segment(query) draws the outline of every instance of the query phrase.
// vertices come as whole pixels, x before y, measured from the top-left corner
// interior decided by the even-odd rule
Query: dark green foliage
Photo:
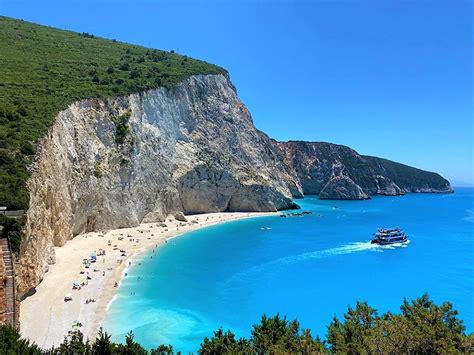
[[[258,354],[279,354],[288,353],[311,354],[318,354],[326,352],[324,344],[319,338],[313,338],[309,330],[300,330],[299,322],[296,320],[290,322],[285,318],[281,318],[278,314],[273,317],[262,316],[260,324],[254,325],[250,340],[243,338],[236,340],[234,335],[229,329],[226,333],[221,329],[215,332],[212,338],[205,338],[199,351],[200,354],[231,354],[235,353]]]
[[[121,64],[119,68],[119,69],[123,71],[127,71],[131,68],[130,67],[129,63],[125,62],[126,63]]]
[[[214,332],[214,336],[211,338],[206,337],[203,341],[199,350],[199,354],[219,354],[242,353],[251,353],[251,347],[250,342],[242,338],[238,340],[235,339],[235,335],[229,329],[226,333],[221,328]]]
[[[63,343],[56,349],[52,349],[51,353],[59,355],[66,354],[91,354],[91,346],[89,341],[84,341],[84,335],[79,331],[74,331],[69,337],[65,337]]]
[[[23,217],[16,218],[8,217],[0,214],[0,223],[3,227],[0,237],[8,237],[10,241],[11,248],[13,253],[19,253],[21,240],[21,230],[25,222],[25,218]]]
[[[0,328],[0,354],[6,354],[10,355],[23,354],[39,355],[43,353],[40,348],[26,340],[21,338],[19,332],[15,329],[10,326],[2,325]]]
[[[26,141],[22,143],[20,147],[20,152],[25,155],[32,155],[35,153],[35,149],[33,145],[28,141]]]
[[[425,354],[468,353],[473,345],[472,336],[466,337],[462,321],[457,318],[458,312],[452,308],[451,304],[446,302],[439,306],[433,303],[426,294],[410,303],[405,300],[401,308],[401,314],[397,315],[387,313],[380,317],[374,309],[370,308],[367,304],[358,302],[355,309],[349,307],[348,311],[344,316],[344,322],[340,322],[336,317],[329,326],[327,338],[331,351],[339,353],[389,353],[396,354],[400,353]]]
[[[254,325],[252,332],[252,343],[254,348],[257,353],[266,353],[286,349],[292,352],[298,352],[298,340],[299,324],[297,320],[289,322],[284,318],[280,318],[278,314],[274,317],[263,316],[260,324]]]
[[[391,179],[400,187],[410,190],[427,188],[444,189],[449,187],[449,181],[445,179],[437,173],[426,171],[381,158],[369,156],[363,156],[363,157],[377,173],[382,173]]]
[[[325,349],[324,344],[317,338],[312,337],[309,330],[301,330],[298,320],[288,321],[285,316],[282,318],[278,315],[269,318],[264,315],[261,320],[260,324],[254,325],[250,342],[254,352],[259,354],[278,353],[285,353],[289,352],[293,353],[308,354],[322,353]]]
[[[97,354],[105,355],[109,355],[113,354],[114,348],[115,345],[110,341],[111,336],[105,332],[104,332],[102,328],[99,331],[99,332],[98,336],[95,342],[92,346],[92,351]]]
[[[129,77],[132,79],[135,79],[141,76],[141,74],[139,70],[137,69],[133,69],[130,73]]]
[[[57,113],[75,101],[88,98],[105,98],[113,96],[120,96],[162,86],[169,89],[189,76],[196,74],[226,74],[225,69],[197,60],[188,58],[182,66],[183,56],[163,51],[151,49],[96,37],[89,33],[74,33],[0,16],[0,205],[13,209],[27,209],[29,198],[25,183],[29,176],[27,169],[32,160],[38,140],[45,135],[52,124]]]
[[[321,179],[320,172],[326,170],[332,169],[332,162],[336,161],[340,162],[343,168],[344,175],[348,176],[366,192],[374,193],[380,189],[384,190],[384,181],[393,182],[404,191],[413,192],[434,189],[441,191],[445,191],[449,190],[449,182],[438,174],[412,167],[385,159],[369,156],[362,156],[352,149],[346,146],[322,142],[289,141],[283,144],[294,145],[295,157],[295,169],[304,184],[310,174],[311,179]],[[300,164],[305,161],[307,156],[319,160],[319,164],[322,168],[307,170],[305,164]],[[313,188],[308,194],[318,194],[320,191]],[[380,176],[388,178],[389,179],[380,179]]]
[[[170,345],[160,345],[158,348],[154,349],[153,348],[150,352],[151,355],[169,355],[173,354],[173,347]]]
[[[342,323],[335,317],[328,328],[328,334],[327,339],[329,344],[331,344],[331,348],[334,352],[353,353],[359,353],[364,351],[365,347],[364,341],[370,334],[374,326],[377,316],[377,312],[365,303],[357,302],[356,308],[349,307],[347,312],[344,316],[344,322]]]
[[[126,336],[125,343],[126,344],[120,344],[116,347],[115,354],[122,354],[145,355],[149,353],[139,344],[134,341],[134,337],[133,332],[130,331]]]
[[[237,340],[230,330],[224,332],[221,328],[214,332],[213,337],[204,339],[197,353],[202,354],[321,354],[330,353],[353,354],[467,354],[474,349],[474,336],[465,336],[462,321],[457,318],[457,313],[449,302],[438,306],[431,301],[426,294],[410,303],[405,300],[401,307],[401,314],[396,315],[389,313],[380,316],[367,303],[357,302],[355,308],[349,308],[342,322],[335,318],[328,327],[327,341],[329,348],[318,337],[314,338],[308,330],[301,330],[297,320],[289,321],[277,315],[273,317],[263,316],[259,324],[254,325],[249,339],[242,338]],[[79,331],[72,332],[59,347],[44,352],[35,345],[21,338],[18,331],[8,326],[0,326],[0,354],[50,354],[54,355],[73,354],[112,355],[112,354],[143,355],[147,354],[158,355],[173,354],[173,347],[169,345],[161,345],[148,352],[134,340],[133,332],[128,333],[123,344],[112,343],[109,335],[101,329],[97,338],[93,343],[87,342]]]
[[[94,35],[92,34],[90,34],[86,32],[82,32],[82,33],[78,35],[81,35],[82,37],[89,38],[94,38]]]
[[[114,118],[113,119],[114,123],[116,127],[116,131],[115,142],[120,145],[123,144],[129,131],[129,129],[128,122],[131,115],[130,111],[127,112]]]
[[[410,341],[406,345],[406,350],[419,353],[423,352],[428,353],[453,353],[463,349],[465,345],[464,332],[465,328],[462,321],[457,318],[458,312],[454,310],[451,303],[445,302],[439,306],[433,303],[429,298],[427,294],[421,297],[411,302],[411,304],[405,299],[401,308],[403,318],[406,323],[406,328],[410,337]]]

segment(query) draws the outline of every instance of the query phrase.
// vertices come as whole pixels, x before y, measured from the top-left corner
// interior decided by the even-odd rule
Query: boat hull
[[[371,241],[372,244],[387,245],[400,243],[404,243],[408,241],[409,240],[405,237],[403,238],[388,240],[375,239]]]

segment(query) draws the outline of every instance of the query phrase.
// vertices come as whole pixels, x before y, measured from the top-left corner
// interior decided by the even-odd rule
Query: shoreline
[[[79,329],[84,335],[85,339],[95,339],[108,310],[116,297],[116,292],[125,274],[140,260],[140,256],[147,252],[160,247],[168,241],[195,230],[214,225],[247,218],[269,216],[277,216],[278,212],[219,212],[186,216],[187,222],[179,221],[169,215],[164,222],[140,224],[136,227],[86,233],[77,236],[61,247],[55,247],[56,263],[51,265],[43,280],[36,288],[36,292],[21,302],[20,321],[20,331],[22,335],[45,350],[59,345],[72,327],[73,322],[78,321],[83,324]],[[82,261],[90,256],[94,251],[98,253],[96,262],[90,264],[90,268],[84,268]],[[73,282],[87,283],[78,290],[72,290]],[[64,297],[68,294],[72,294],[72,301],[65,302]],[[99,255],[99,249],[105,250],[105,255]],[[85,303],[89,299],[94,299],[96,302]]]

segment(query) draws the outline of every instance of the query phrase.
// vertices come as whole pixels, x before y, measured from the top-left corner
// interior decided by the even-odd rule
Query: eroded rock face
[[[346,176],[342,175],[331,178],[329,181],[323,188],[320,192],[319,197],[321,199],[326,199],[335,200],[339,199],[350,200],[360,200],[369,199],[370,197],[364,192],[360,186],[356,184],[353,180]]]
[[[229,79],[222,75],[192,76],[171,90],[162,88],[107,101],[86,100],[73,104],[58,114],[55,123],[40,145],[28,184],[30,203],[21,247],[18,280],[18,295],[23,295],[38,284],[55,259],[53,246],[60,246],[77,234],[89,231],[134,226],[142,222],[162,221],[168,215],[225,211],[273,211],[298,207],[292,200],[307,194],[318,194],[325,199],[365,199],[374,194],[397,195],[409,192],[450,192],[449,182],[438,175],[379,158],[362,156],[348,147],[327,143],[295,142],[278,143],[255,128],[249,112],[239,99]]]
[[[400,195],[410,192],[452,192],[449,182],[438,174],[418,169],[384,159],[361,155],[352,149],[341,145],[319,142],[290,141],[276,143],[284,153],[286,165],[295,171],[305,194],[319,194],[320,198],[327,199],[365,199],[372,195]]]
[[[255,129],[249,112],[239,99],[230,81],[223,75],[192,76],[171,90],[162,88],[104,102],[100,100],[85,100],[71,105],[58,115],[55,123],[42,143],[28,186],[30,193],[30,203],[21,251],[18,292],[22,294],[39,283],[50,264],[54,262],[54,246],[61,246],[75,235],[88,231],[133,226],[143,221],[149,222],[163,220],[168,214],[225,211],[274,211],[291,207],[293,197],[303,196],[299,181],[285,166],[279,148],[265,135]],[[116,130],[121,121],[126,134],[119,135]]]

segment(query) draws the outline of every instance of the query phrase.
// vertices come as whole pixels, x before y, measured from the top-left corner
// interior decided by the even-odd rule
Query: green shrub
[[[113,119],[114,125],[115,123],[116,129],[115,142],[119,145],[123,144],[129,132],[129,129],[128,122],[132,112],[128,111],[127,112],[114,118]]]
[[[0,214],[0,223],[3,227],[0,237],[8,237],[10,241],[11,248],[13,253],[19,253],[20,249],[21,241],[21,232],[25,222],[25,218],[23,217],[16,218],[8,217]]]
[[[128,71],[130,68],[129,64],[128,63],[124,63],[120,65],[120,70],[124,71]]]
[[[439,306],[433,303],[426,294],[410,303],[405,300],[400,308],[402,314],[396,315],[389,313],[379,316],[376,311],[365,303],[357,302],[355,309],[349,307],[342,323],[336,317],[329,326],[327,340],[331,346],[331,350],[336,353],[375,353],[398,354],[436,354],[467,353],[472,345],[472,335],[468,338],[464,333],[465,328],[462,321],[457,318],[458,313],[448,301]]]
[[[33,145],[28,141],[26,141],[22,143],[20,148],[20,152],[24,154],[25,155],[32,155],[35,153],[35,149]]]
[[[354,308],[349,307],[343,322],[335,318],[328,328],[327,342],[312,336],[309,330],[301,330],[298,320],[289,321],[284,317],[277,315],[273,317],[262,316],[260,323],[254,325],[249,339],[243,338],[237,339],[234,333],[229,330],[217,329],[211,338],[206,337],[201,344],[198,354],[323,354],[327,353],[350,354],[454,354],[471,353],[474,343],[473,334],[466,336],[462,322],[457,316],[450,303],[443,303],[440,307],[434,304],[426,294],[410,303],[405,300],[401,307],[401,314],[397,315],[386,313],[381,316],[366,303],[358,302]],[[59,347],[45,352],[52,355],[73,354],[153,354],[173,354],[173,347],[169,345],[161,345],[147,352],[139,343],[135,342],[133,332],[126,334],[124,345],[111,342],[111,337],[101,329],[98,336],[93,342],[85,341],[81,332],[76,331],[67,336]],[[0,326],[0,345],[3,354],[40,354],[41,350],[35,345],[21,338],[18,331],[8,326]]]
[[[7,325],[0,325],[0,354],[19,354],[40,355],[44,352],[37,346],[22,338],[21,337],[19,331],[12,327]]]

